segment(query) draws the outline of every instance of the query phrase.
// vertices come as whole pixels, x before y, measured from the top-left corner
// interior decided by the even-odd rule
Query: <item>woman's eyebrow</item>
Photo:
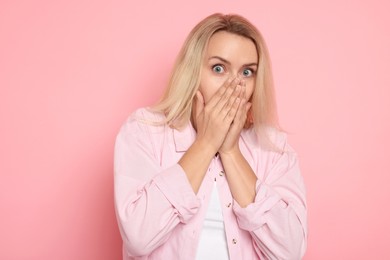
[[[214,59],[218,59],[225,63],[229,65],[231,65],[231,63],[227,60],[219,56],[213,56],[209,58],[209,60]],[[244,64],[243,67],[254,66],[258,66],[258,63],[257,62],[253,62],[253,63]]]
[[[232,64],[227,60],[221,57],[217,56],[213,56],[209,58],[209,60],[214,59],[218,59],[225,63],[230,64],[228,65]]]

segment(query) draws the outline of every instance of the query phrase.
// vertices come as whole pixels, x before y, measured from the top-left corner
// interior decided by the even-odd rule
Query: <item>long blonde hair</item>
[[[242,16],[235,14],[224,15],[219,13],[215,13],[207,17],[201,21],[195,26],[187,37],[178,55],[165,92],[159,102],[151,108],[154,111],[164,113],[166,118],[162,123],[166,123],[173,128],[179,129],[191,120],[193,101],[200,84],[202,62],[210,39],[215,32],[224,31],[245,37],[252,40],[256,47],[258,55],[258,65],[255,88],[251,99],[252,105],[248,118],[251,118],[249,127],[254,127],[259,136],[267,137],[262,130],[270,127],[279,129],[274,92],[273,80],[269,55],[265,42],[261,34],[254,25]]]

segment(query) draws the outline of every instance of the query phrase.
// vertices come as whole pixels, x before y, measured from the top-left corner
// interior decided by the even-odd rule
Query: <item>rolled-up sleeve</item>
[[[168,167],[161,167],[156,157],[156,148],[153,140],[158,138],[151,135],[147,124],[139,123],[137,119],[131,116],[121,128],[116,138],[114,162],[114,185],[115,205],[118,223],[126,251],[131,256],[140,256],[149,254],[168,239],[173,229],[180,223],[185,223],[195,215],[200,205],[183,170],[179,164],[175,163]]]
[[[265,178],[256,182],[256,196],[254,202],[242,209],[236,202],[233,208],[236,215],[238,224],[241,229],[249,231],[252,236],[254,245],[257,252],[261,259],[286,259],[293,260],[302,258],[306,250],[307,236],[307,218],[306,195],[304,183],[300,171],[296,153],[293,150],[286,142],[284,137],[282,141],[283,152],[275,153],[274,161],[267,173]]]

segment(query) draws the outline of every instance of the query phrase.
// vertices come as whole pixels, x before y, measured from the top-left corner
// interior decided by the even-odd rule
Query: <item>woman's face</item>
[[[258,60],[258,56],[255,44],[248,38],[224,31],[221,31],[214,34],[210,39],[204,58],[201,71],[201,80],[199,89],[203,96],[206,104],[229,77],[238,77],[243,79],[246,84],[246,96],[248,100],[253,93],[255,85]]]

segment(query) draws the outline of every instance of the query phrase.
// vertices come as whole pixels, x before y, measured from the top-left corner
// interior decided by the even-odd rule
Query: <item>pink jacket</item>
[[[199,237],[214,182],[216,180],[223,211],[223,215],[230,259],[234,260],[245,259],[301,259],[306,249],[307,233],[305,188],[300,172],[296,154],[286,142],[286,134],[274,131],[274,142],[286,151],[282,153],[264,150],[256,144],[256,137],[252,129],[242,131],[239,143],[242,153],[258,177],[255,201],[245,208],[241,208],[233,199],[226,180],[220,158],[216,156],[212,161],[197,195],[194,193],[183,170],[177,162],[194,141],[197,134],[191,124],[181,131],[175,130],[165,125],[159,126],[142,122],[163,119],[162,115],[150,112],[146,109],[138,109],[122,126],[116,138],[114,167],[115,203],[118,222],[123,241],[123,259],[162,259],[172,260],[195,259]]]

